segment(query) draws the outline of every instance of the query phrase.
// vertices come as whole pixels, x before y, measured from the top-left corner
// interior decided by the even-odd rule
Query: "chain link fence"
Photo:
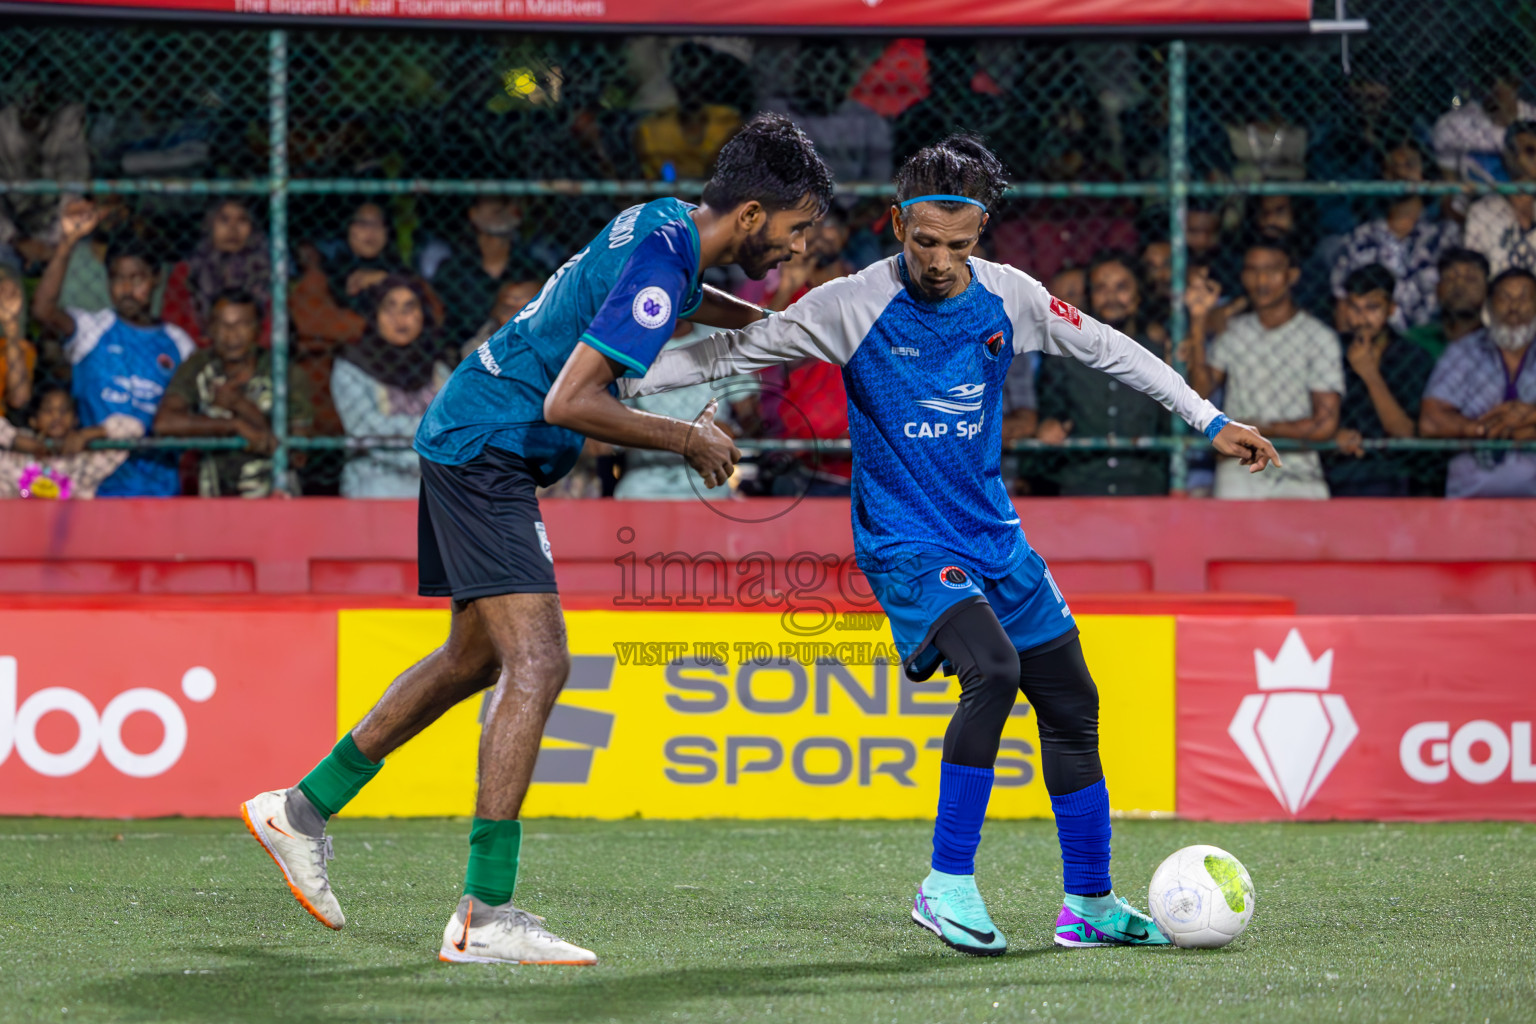
[[[1350,13],[1371,20],[1368,37],[1249,41],[567,36],[507,32],[138,28],[74,21],[10,26],[0,37],[0,324],[6,339],[6,481],[41,495],[68,477],[82,494],[104,467],[83,464],[95,452],[117,460],[100,493],[268,494],[277,481],[289,493],[416,496],[410,433],[447,373],[617,211],[658,194],[697,197],[717,149],[757,110],[785,111],[811,133],[839,179],[839,201],[807,257],[758,283],[713,270],[711,282],[765,305],[787,304],[807,285],[890,254],[889,176],[908,154],[956,128],[987,136],[1017,182],[984,235],[980,255],[1023,268],[1064,299],[1120,326],[1239,418],[1265,426],[1285,452],[1286,471],[1248,481],[1153,404],[1103,375],[1049,356],[1018,360],[1004,411],[1005,471],[1017,493],[1285,495],[1536,493],[1536,360],[1520,361],[1536,311],[1536,220],[1530,205],[1536,172],[1536,105],[1536,23],[1529,4],[1356,1]],[[838,376],[801,367],[732,387],[734,421],[752,458],[743,493],[839,492],[848,469]],[[678,466],[594,446],[562,493],[691,493]]]

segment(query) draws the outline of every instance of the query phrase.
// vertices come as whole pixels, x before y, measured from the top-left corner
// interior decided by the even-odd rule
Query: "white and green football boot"
[[[992,921],[972,876],[945,876],[947,884],[937,884],[933,874],[920,885],[914,900],[911,916],[914,922],[931,931],[950,947],[968,954],[980,956],[997,956],[1006,952],[1007,940]]]
[[[1126,901],[1112,894],[1101,897],[1067,896],[1056,921],[1054,941],[1057,945],[1073,948],[1115,946],[1166,946],[1171,944],[1150,917],[1136,909]]]

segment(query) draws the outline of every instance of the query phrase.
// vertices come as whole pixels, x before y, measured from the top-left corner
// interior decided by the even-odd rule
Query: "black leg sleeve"
[[[1012,643],[989,604],[979,601],[957,611],[934,635],[934,645],[956,670],[961,687],[960,703],[944,737],[943,759],[949,763],[978,768],[993,768],[1003,730],[1018,693],[1020,661]]]
[[[1070,642],[1038,654],[1027,651],[1019,655],[1020,686],[1036,713],[1041,741],[1042,772],[1047,791],[1052,795],[1065,795],[1088,787],[1104,778],[1098,747],[1098,694],[1083,657],[1081,644],[1075,636]]]

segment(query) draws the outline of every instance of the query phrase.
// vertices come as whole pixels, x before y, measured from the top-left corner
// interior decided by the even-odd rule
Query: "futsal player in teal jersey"
[[[326,822],[367,784],[389,754],[458,703],[493,686],[480,737],[478,789],[464,892],[442,935],[441,960],[592,965],[596,954],[552,935],[541,918],[512,906],[522,836],[519,816],[548,715],[567,677],[569,658],[549,543],[534,490],[567,474],[586,439],[680,453],[711,488],[727,479],[740,453],[713,420],[713,402],[692,422],[636,411],[615,398],[619,376],[642,377],[683,317],[715,327],[739,328],[764,316],[760,309],[700,283],[704,268],[736,264],[754,279],[805,247],[804,233],[825,211],[832,196],[832,177],[806,135],[780,115],[760,115],[722,148],[698,207],[669,197],[624,210],[556,272],[526,308],[463,361],[429,408],[415,438],[423,479],[418,517],[420,594],[452,598],[452,621],[446,643],[395,679],[374,707],[297,786],[258,795],[241,806],[247,826],[277,864],[294,896],[321,923],[340,929],[345,920],[328,880]]]

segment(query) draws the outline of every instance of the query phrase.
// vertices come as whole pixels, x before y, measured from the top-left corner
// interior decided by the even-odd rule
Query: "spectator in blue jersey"
[[[1007,941],[991,919],[975,880],[975,858],[1004,726],[1021,689],[1040,720],[1042,773],[1056,819],[1064,867],[1064,894],[1053,941],[1065,947],[1169,944],[1151,919],[1114,894],[1110,880],[1110,804],[1099,752],[1097,692],[1085,662],[1070,608],[1020,527],[1019,512],[1001,485],[1001,395],[1013,362],[1035,352],[1074,357],[1155,398],[1256,473],[1276,459],[1270,443],[1199,398],[1164,362],[1133,339],[1078,311],[1017,269],[974,257],[973,250],[1007,184],[1001,163],[978,139],[958,134],[916,152],[897,174],[893,225],[901,253],[815,289],[780,315],[661,354],[641,382],[620,381],[623,395],[646,395],[809,356],[840,366],[846,383],[854,470],[852,521],[856,559],[888,615],[907,678],[925,680],[941,666],[960,679],[960,703],[944,737],[931,871],[918,887],[911,918],[960,951],[989,957],[1006,951]]]
[[[83,427],[95,427],[116,413],[133,417],[149,431],[166,388],[179,365],[195,350],[193,340],[179,327],[160,322],[152,313],[152,300],[159,278],[159,265],[144,247],[120,242],[106,252],[111,308],[94,312],[60,309],[58,297],[73,248],[96,229],[100,213],[89,201],[74,201],[61,214],[61,240],[47,266],[34,297],[33,312],[37,319],[65,340],[65,353],[72,366],[72,388]],[[170,497],[181,492],[176,455],[167,452],[138,451],[97,488],[98,497]]]

